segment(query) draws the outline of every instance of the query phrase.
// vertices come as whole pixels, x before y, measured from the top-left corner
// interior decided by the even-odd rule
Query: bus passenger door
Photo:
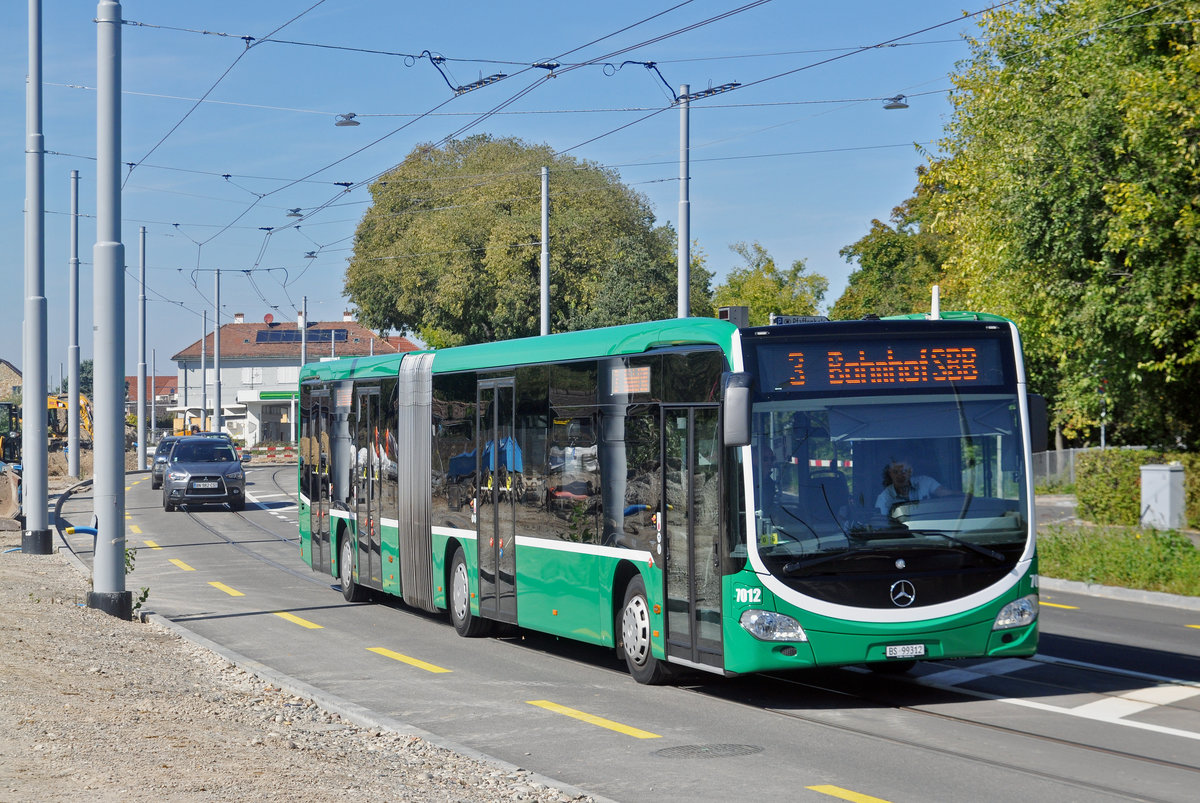
[[[476,506],[478,527],[477,544],[479,567],[479,601],[481,615],[487,618],[516,623],[515,557],[515,496],[511,491],[510,469],[515,468],[514,457],[509,451],[516,447],[513,439],[515,408],[514,378],[486,379],[478,383],[477,408],[476,476],[477,480]]]
[[[311,431],[311,453],[313,461],[313,484],[309,491],[310,499],[310,521],[312,570],[327,573],[332,572],[330,541],[331,449],[330,432],[332,411],[330,393],[326,390],[313,391],[310,411]]]
[[[665,528],[665,595],[667,611],[667,655],[685,663],[723,667],[723,647],[721,613],[721,580],[719,555],[720,489],[719,474],[718,409],[714,407],[663,407]]]
[[[376,449],[380,396],[379,387],[367,387],[358,390],[355,433],[355,514],[357,527],[359,584],[373,588],[382,588],[379,461]]]

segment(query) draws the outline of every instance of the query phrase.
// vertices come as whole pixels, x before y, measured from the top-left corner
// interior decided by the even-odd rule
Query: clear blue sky
[[[337,320],[349,306],[341,290],[354,230],[368,203],[365,182],[403,159],[417,143],[437,142],[457,131],[520,137],[617,170],[623,181],[648,196],[659,222],[678,222],[679,112],[674,109],[634,122],[671,104],[665,81],[640,65],[604,69],[627,60],[654,61],[668,85],[698,90],[735,81],[749,86],[691,104],[691,234],[720,280],[737,261],[730,244],[757,240],[784,267],[798,258],[830,280],[829,305],[841,294],[851,268],[837,253],[911,194],[922,155],[914,143],[933,148],[948,117],[948,75],[969,52],[962,36],[975,30],[977,18],[964,18],[989,2],[767,2],[682,33],[674,33],[752,4],[745,0],[425,3],[391,0],[277,0],[170,3],[131,0],[122,4],[123,26],[123,162],[139,163],[127,176],[123,197],[127,323],[126,374],[137,373],[138,226],[147,227],[148,347],[156,349],[159,374],[175,371],[169,357],[201,336],[201,310],[212,305],[213,269],[222,268],[222,321],[241,311],[248,320],[293,320],[304,295],[313,320]],[[56,383],[67,351],[68,172],[80,171],[81,355],[90,359],[95,192],[95,2],[43,0],[47,295],[50,319],[49,376]],[[0,357],[22,364],[26,19],[24,4],[12,4],[9,24],[0,28],[2,131],[0,238],[9,290],[0,301]],[[445,57],[446,78],[458,87],[498,72],[511,77],[457,97],[429,59],[404,59],[427,51]],[[545,71],[527,66],[551,58],[565,65],[596,62],[539,82]],[[910,109],[886,112],[878,98],[908,94]],[[336,114],[358,114],[358,127],[334,127]],[[286,214],[296,206],[311,215],[298,221]],[[510,102],[501,112],[479,122],[478,116]]]

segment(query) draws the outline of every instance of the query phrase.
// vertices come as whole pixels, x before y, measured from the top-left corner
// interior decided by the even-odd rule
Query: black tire
[[[156,481],[152,479],[152,490],[156,490],[160,489],[162,485],[162,481]]]
[[[472,614],[470,602],[471,598],[469,575],[462,546],[459,546],[452,557],[449,583],[448,608],[451,622],[459,635],[465,637],[478,637],[484,635],[489,629],[489,622]]]
[[[869,669],[877,674],[893,676],[907,674],[915,668],[917,661],[913,660],[891,660],[893,661],[873,662],[867,665]]]
[[[651,649],[651,635],[650,610],[642,577],[638,575],[633,578],[627,586],[616,632],[619,634],[618,651],[624,658],[632,677],[640,684],[654,685],[664,683],[669,675],[668,666],[653,656]]]
[[[172,512],[177,508],[174,504],[169,501],[168,497],[164,493],[163,504],[163,508],[164,512]]]
[[[355,543],[348,533],[344,533],[340,543],[338,568],[344,599],[352,603],[364,601],[366,597],[365,589],[356,584],[353,579],[353,551]]]
[[[238,512],[244,511],[246,507],[246,502],[243,496],[231,500],[229,504],[231,511]]]

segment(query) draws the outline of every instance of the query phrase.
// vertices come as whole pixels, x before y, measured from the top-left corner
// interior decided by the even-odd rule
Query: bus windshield
[[[835,573],[914,571],[979,573],[979,582],[1010,569],[1023,554],[1029,534],[1019,400],[1011,393],[972,394],[938,393],[857,398],[776,398],[758,401],[753,407],[752,444],[756,531],[759,554],[769,571],[794,586]],[[827,584],[818,596],[838,596]]]

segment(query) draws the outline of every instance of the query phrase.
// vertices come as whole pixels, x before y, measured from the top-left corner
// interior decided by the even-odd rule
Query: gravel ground
[[[89,584],[61,555],[37,556],[20,553],[20,531],[0,531],[0,770],[0,801],[220,801],[287,800],[324,801],[557,801],[588,800],[539,783],[530,772],[458,754],[413,735],[358,727],[310,701],[268,684],[217,655],[153,623],[125,622],[82,606]]]

